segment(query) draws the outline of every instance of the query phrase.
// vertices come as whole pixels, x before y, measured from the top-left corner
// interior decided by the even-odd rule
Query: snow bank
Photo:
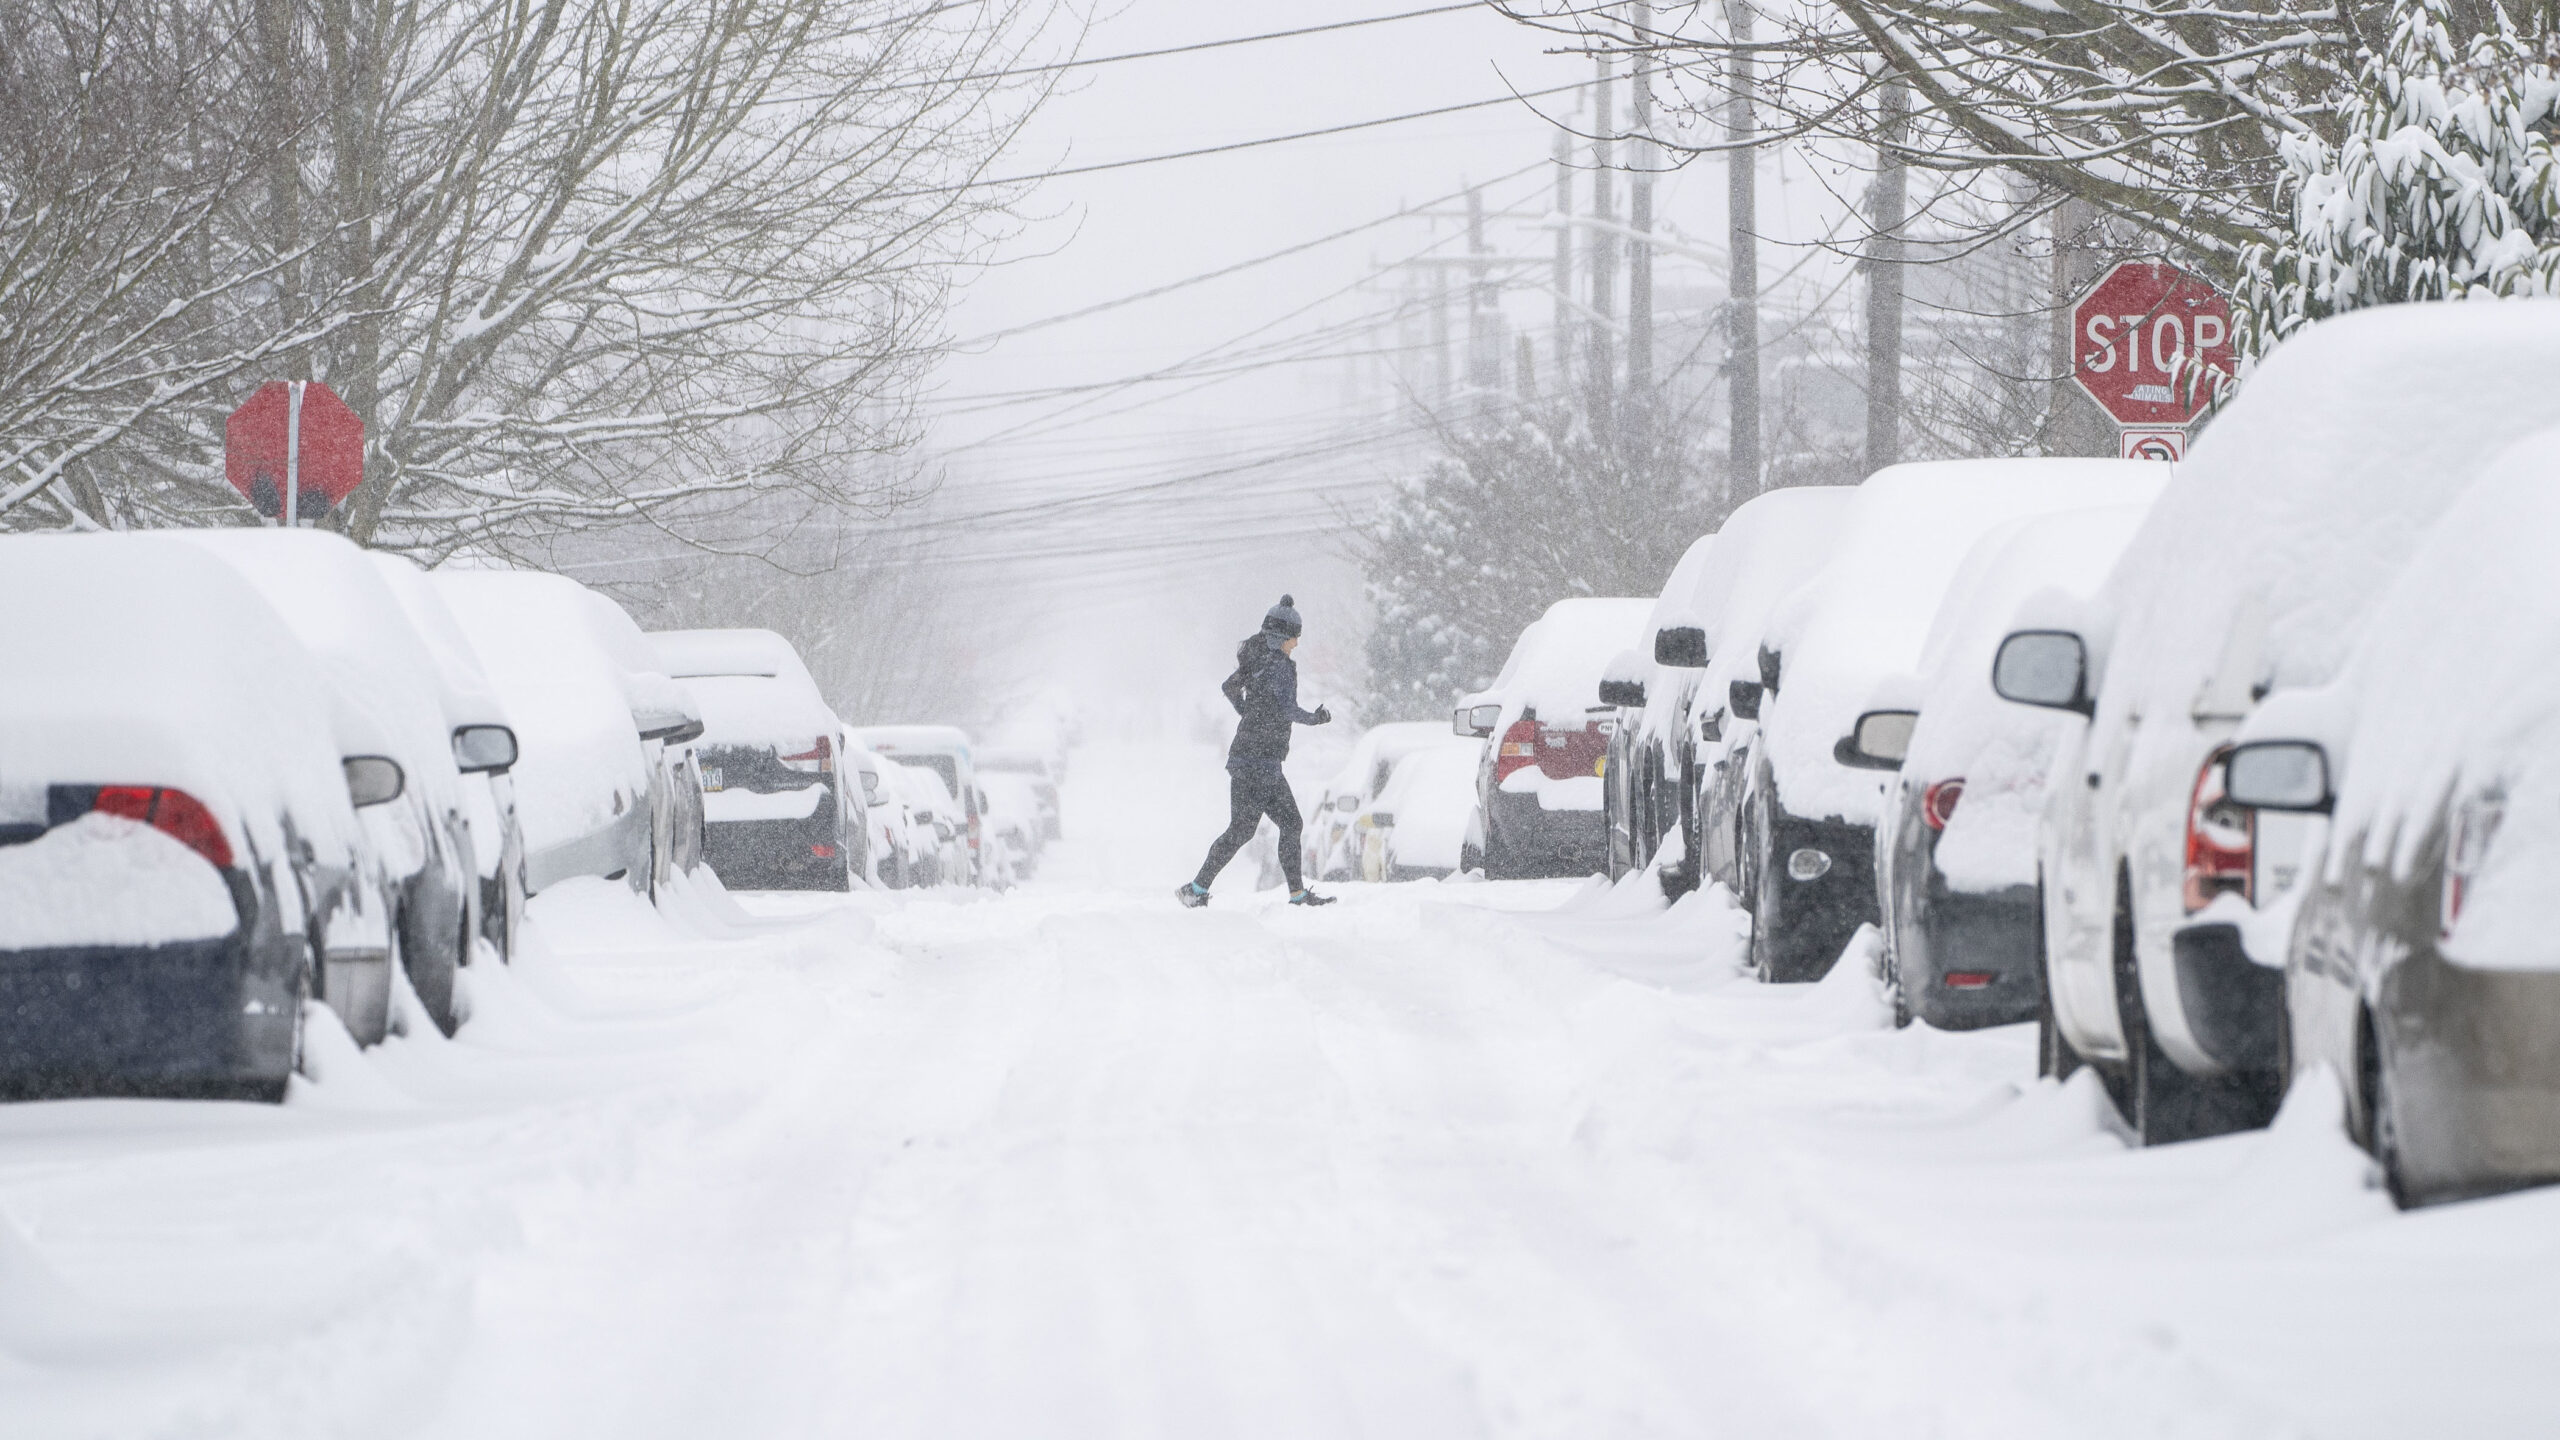
[[[285,822],[330,865],[351,864],[358,830],[339,765],[332,694],[308,651],[257,591],[231,567],[176,537],[128,534],[0,537],[0,614],[14,618],[0,628],[0,769],[11,788],[31,786],[41,819],[41,786],[55,782],[153,784],[180,787],[211,809],[244,865],[253,854],[277,864],[286,853]]]
[[[1967,557],[1940,604],[1920,660],[1920,714],[1901,771],[1901,784],[1924,786],[1951,777],[1964,780],[1962,797],[1935,849],[1935,863],[1953,889],[1982,892],[2034,881],[2036,832],[2055,748],[2064,735],[2086,723],[2078,716],[2003,702],[1990,687],[1991,662],[2023,602],[2053,588],[2086,595],[2101,583],[2148,513],[2148,505],[2107,506],[2008,522],[1986,534]]]
[[[238,929],[242,919],[221,873],[182,842],[142,822],[94,811],[21,844],[0,846],[0,951],[91,945],[148,945],[223,937]]]
[[[1915,672],[1943,596],[1977,540],[2009,519],[2091,507],[2143,502],[2160,487],[2159,466],[2118,460],[2045,459],[1944,462],[1898,465],[1880,472],[1861,485],[1848,533],[1825,566],[1773,615],[1766,642],[1782,654],[1782,688],[1763,710],[1765,746],[1782,804],[1797,816],[1872,824],[1881,803],[1878,772],[1848,768],[1833,759],[1833,748],[1875,698],[1880,682]]]

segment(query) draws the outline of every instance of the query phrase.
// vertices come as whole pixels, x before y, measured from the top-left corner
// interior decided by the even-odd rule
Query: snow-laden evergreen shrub
[[[2348,310],[2406,301],[2560,294],[2560,168],[2555,167],[2551,130],[2560,110],[2560,73],[2511,24],[2503,6],[2483,6],[2490,27],[2458,47],[2444,0],[2394,0],[2391,37],[2383,54],[2364,54],[2360,76],[2341,113],[2343,141],[2335,147],[2307,133],[2283,141],[2283,194],[2290,202],[2290,232],[2244,252],[2237,320],[2238,341],[2246,354],[2261,354],[2304,323]]]
[[[1442,433],[1441,452],[1417,475],[1398,485],[1366,545],[1367,591],[1377,617],[1366,646],[1371,681],[1363,721],[1446,719],[1457,696],[1490,683],[1519,633],[1557,599],[1579,596],[1654,596],[1689,543],[1713,527],[1720,512],[1710,484],[1677,440],[1644,448],[1610,443],[1568,414],[1515,413]]]

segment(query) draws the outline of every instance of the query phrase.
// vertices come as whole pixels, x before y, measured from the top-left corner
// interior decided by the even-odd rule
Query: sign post
[[[2122,457],[2170,461],[2183,458],[2188,427],[2235,372],[2229,302],[2205,280],[2162,262],[2123,262],[2110,269],[2078,301],[2072,310],[2073,379],[2119,426]]]
[[[261,515],[288,525],[317,520],[346,499],[363,480],[364,423],[324,382],[265,383],[227,419],[225,440],[226,478]]]

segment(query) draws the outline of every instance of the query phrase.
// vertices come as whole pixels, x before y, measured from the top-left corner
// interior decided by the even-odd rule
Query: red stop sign
[[[298,520],[318,518],[353,492],[363,479],[364,423],[325,383],[301,383],[299,444],[291,434],[294,384],[268,381],[226,421],[226,478],[262,515],[281,515],[289,485],[288,464],[292,463]]]
[[[2075,381],[2122,426],[2183,426],[2192,421],[2234,372],[2229,302],[2205,280],[2163,263],[2127,262],[2116,265],[2081,298],[2072,311]]]

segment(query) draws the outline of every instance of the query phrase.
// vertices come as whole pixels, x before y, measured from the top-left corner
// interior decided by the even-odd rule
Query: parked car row
[[[2127,461],[1990,460],[1892,466],[1854,487],[1779,491],[1748,502],[1685,556],[1625,653],[1589,692],[1609,708],[1605,859],[1614,874],[1650,868],[1671,891],[1719,881],[1753,914],[1750,966],[1766,981],[1818,979],[1866,923],[1879,927],[1883,973],[1902,1018],[1952,1028],[2036,1021],[2044,1073],[2095,1069],[2135,1137],[2154,1144],[2264,1123],[2289,1085],[2335,1075],[2356,1129],[2405,1203],[2560,1179],[2560,959],[2545,912],[2560,868],[2549,756],[2559,751],[2560,588],[2545,559],[2560,535],[2560,399],[2543,380],[2560,356],[2560,303],[2522,302],[2375,309],[2308,327],[2265,358],[2175,467]]]
[[[1056,821],[1054,776],[1043,761],[979,781],[961,732],[922,727],[854,732],[831,713],[789,642],[761,629],[646,633],[611,599],[556,574],[421,568],[316,529],[226,529],[0,538],[0,601],[18,621],[0,632],[0,1098],[119,1094],[281,1099],[295,1070],[315,1000],[364,1045],[415,1021],[452,1033],[467,1017],[466,967],[514,958],[527,897],[572,877],[602,877],[648,896],[705,864],[735,888],[1004,883],[1028,874]]]

